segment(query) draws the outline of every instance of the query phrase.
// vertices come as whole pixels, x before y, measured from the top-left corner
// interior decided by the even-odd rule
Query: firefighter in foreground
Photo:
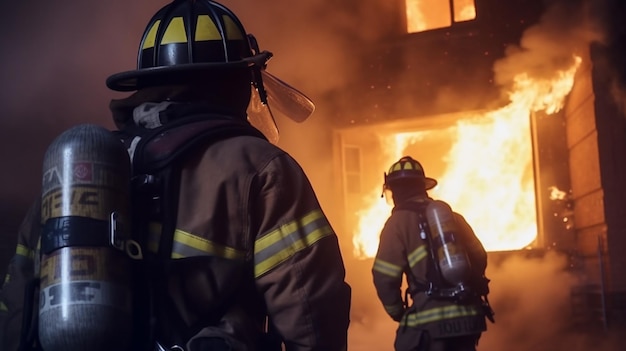
[[[110,105],[118,131],[112,141],[99,127],[79,127],[62,134],[44,156],[44,177],[41,204],[35,204],[20,232],[19,244],[1,294],[0,337],[2,351],[14,351],[20,338],[22,350],[41,347],[44,351],[155,350],[245,350],[332,351],[347,350],[350,294],[338,241],[303,170],[292,157],[272,143],[279,136],[267,101],[274,102],[296,121],[303,121],[312,111],[310,100],[264,70],[271,53],[262,50],[231,11],[217,2],[202,0],[176,0],[160,9],[149,22],[141,41],[137,70],[114,74],[106,80],[112,90],[134,92],[126,98],[112,101]],[[87,218],[100,210],[94,206],[107,201],[116,204],[111,218]],[[132,172],[128,211],[124,210],[124,173]],[[40,276],[36,293],[28,293],[27,283]],[[96,238],[96,232],[108,229],[109,241]],[[84,153],[89,143],[96,152]],[[126,156],[130,170],[121,167]],[[129,298],[128,288],[133,288],[135,298]],[[130,257],[134,264],[118,263]],[[133,221],[118,225],[129,215]],[[63,189],[62,182],[75,182]],[[128,227],[132,228],[132,241],[128,236]],[[87,231],[92,238],[79,237]],[[99,157],[98,162],[82,158]],[[295,108],[288,100],[295,97]],[[73,172],[56,176],[67,169]]]
[[[399,351],[474,351],[482,332],[486,330],[486,318],[494,319],[487,300],[488,280],[484,275],[487,263],[487,255],[482,245],[462,216],[453,212],[445,202],[430,198],[426,192],[437,185],[436,179],[426,177],[421,164],[407,155],[392,165],[384,176],[383,195],[393,200],[394,208],[381,233],[379,246],[372,271],[375,288],[385,310],[393,320],[399,322],[395,342],[395,349]],[[405,275],[408,287],[403,297],[401,293],[403,275]]]

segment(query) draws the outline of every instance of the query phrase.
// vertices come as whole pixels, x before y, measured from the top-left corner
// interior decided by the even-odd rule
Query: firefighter
[[[405,156],[393,164],[384,175],[383,195],[395,205],[382,230],[378,249],[372,270],[373,280],[379,299],[388,315],[399,324],[395,341],[395,351],[474,351],[482,331],[486,331],[486,285],[488,281],[484,276],[487,255],[481,243],[474,234],[471,228],[461,215],[452,212],[444,202],[430,198],[427,192],[438,184],[435,179],[426,177],[421,164],[410,156]],[[403,297],[401,292],[404,276],[406,276],[407,288]]]
[[[17,243],[15,252],[9,263],[0,294],[0,349],[10,351],[18,350],[20,340],[23,314],[24,298],[28,289],[32,288],[33,280],[38,268],[38,242],[41,231],[39,223],[41,203],[37,198],[29,208],[18,230]]]
[[[120,137],[126,145],[134,168],[138,168],[150,145],[144,140],[167,141],[166,147],[185,144],[184,136],[211,135],[212,141],[195,138],[184,153],[175,148],[169,152],[179,158],[169,164],[180,168],[175,193],[165,205],[176,203],[173,219],[157,218],[167,214],[162,207],[150,212],[151,228],[172,226],[172,241],[162,240],[166,230],[150,232],[142,249],[157,258],[166,249],[167,263],[162,265],[160,291],[151,292],[159,297],[150,350],[234,350],[346,351],[351,292],[345,280],[345,270],[337,236],[321,208],[310,182],[298,163],[286,152],[274,144],[278,134],[268,103],[268,86],[273,84],[284,90],[293,89],[265,71],[271,53],[260,50],[253,36],[249,35],[233,12],[217,2],[205,0],[175,0],[159,10],[148,23],[140,44],[137,69],[112,75],[105,82],[111,90],[132,92],[128,97],[111,101],[110,107]],[[10,320],[1,322],[5,335],[2,350],[15,351],[15,335],[7,332],[19,329],[19,297],[11,291],[21,286],[17,275],[11,275],[1,295]],[[32,273],[36,238],[19,245],[13,265]],[[151,133],[169,125],[174,126],[161,133]],[[220,133],[210,134],[212,126],[219,126]],[[134,204],[133,216],[143,210]],[[288,116],[301,121],[303,116]],[[34,237],[41,231],[32,230]]]

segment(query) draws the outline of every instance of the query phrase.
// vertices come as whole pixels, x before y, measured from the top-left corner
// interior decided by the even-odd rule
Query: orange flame
[[[543,111],[547,114],[554,114],[560,110],[573,85],[575,73],[582,60],[576,56],[574,65],[566,70],[558,72],[553,79],[532,79],[525,72],[516,76],[508,105],[497,110],[479,114],[471,114],[446,130],[455,142],[443,158],[446,162],[446,168],[439,180],[439,185],[430,192],[431,197],[442,199],[447,202],[467,219],[488,251],[500,251],[521,249],[530,246],[537,236],[536,204],[532,160],[532,145],[530,123],[533,112]],[[353,239],[355,256],[362,258],[373,257],[377,250],[380,232],[392,209],[380,196],[380,189],[374,189],[369,197],[377,200],[358,213],[359,221]],[[432,131],[421,131],[413,133],[405,133],[382,137],[389,166],[401,157],[408,145],[418,142]]]

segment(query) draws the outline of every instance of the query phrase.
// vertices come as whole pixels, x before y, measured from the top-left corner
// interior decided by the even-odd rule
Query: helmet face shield
[[[305,94],[264,70],[262,71],[263,83],[267,94],[268,104],[295,122],[303,122],[315,111],[315,104]]]
[[[299,123],[305,121],[315,111],[315,105],[307,96],[298,90],[264,70],[261,70],[256,82],[252,86],[252,96],[247,110],[249,122],[263,133],[271,143],[277,144],[279,137],[279,131],[272,110],[274,108],[285,116],[294,121]]]
[[[252,85],[252,94],[249,105],[247,110],[248,120],[253,126],[263,133],[268,140],[273,144],[277,144],[279,137],[279,131],[272,113],[268,104],[263,102],[257,88]]]

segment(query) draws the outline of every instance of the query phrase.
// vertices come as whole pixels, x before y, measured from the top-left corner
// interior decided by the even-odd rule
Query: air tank
[[[459,239],[459,233],[453,212],[448,204],[440,200],[436,200],[429,203],[426,209],[426,217],[430,232],[432,245],[442,278],[449,284],[453,286],[463,285],[469,279],[471,272],[469,258],[462,244]]]
[[[43,349],[47,351],[121,351],[129,349],[132,332],[131,260],[123,251],[123,241],[128,234],[122,230],[130,228],[128,215],[130,208],[129,188],[130,180],[130,163],[128,154],[120,140],[109,130],[95,125],[86,124],[73,127],[60,134],[49,146],[44,156],[42,187],[42,223],[39,310],[39,340]]]

